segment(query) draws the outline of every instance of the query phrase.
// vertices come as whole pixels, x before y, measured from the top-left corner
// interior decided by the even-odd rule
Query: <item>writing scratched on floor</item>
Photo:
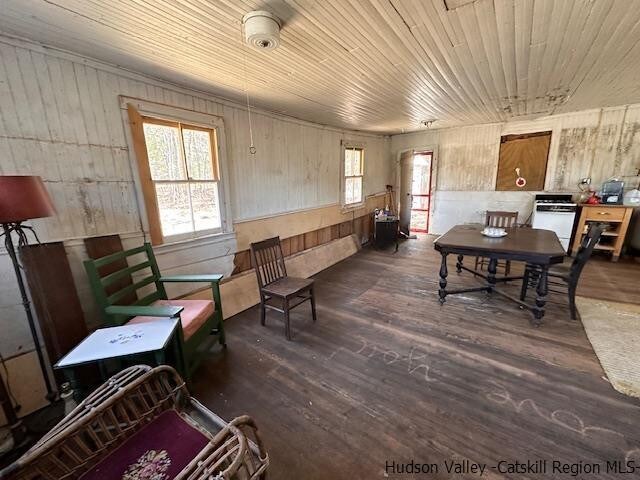
[[[408,373],[417,377],[427,382],[431,382],[432,380],[429,375],[430,368],[426,361],[427,355],[418,351],[415,347],[411,347],[408,354],[402,354],[393,350],[387,349],[378,345],[369,343],[361,339],[362,346],[357,350],[352,353],[363,355],[369,358],[378,358],[387,365],[392,365],[396,364],[405,366]]]
[[[487,400],[512,409],[519,414],[531,413],[544,420],[559,427],[584,437],[592,437],[596,435],[606,435],[611,443],[624,454],[625,461],[640,459],[640,447],[630,445],[624,435],[614,429],[588,424],[577,414],[567,409],[548,410],[538,405],[533,399],[527,398],[518,400],[502,385],[495,381],[490,381],[491,386],[485,389]],[[428,383],[436,380],[430,376],[430,366],[427,361],[427,354],[421,352],[415,347],[411,347],[408,353],[404,354],[361,339],[361,346],[357,349],[350,352],[370,358],[378,360],[389,366],[396,365],[401,366],[408,373]],[[328,358],[332,360],[337,351]]]
[[[549,411],[541,407],[532,399],[528,398],[520,400],[514,399],[511,394],[504,386],[497,382],[491,381],[491,385],[497,389],[486,392],[486,398],[491,401],[500,405],[511,407],[519,414],[529,411],[544,420],[585,437],[597,434],[604,434],[610,436],[613,442],[622,444],[619,448],[624,452],[626,461],[640,457],[640,448],[629,448],[626,438],[622,433],[612,429],[588,424],[584,422],[582,418],[573,412],[564,409],[560,409]]]

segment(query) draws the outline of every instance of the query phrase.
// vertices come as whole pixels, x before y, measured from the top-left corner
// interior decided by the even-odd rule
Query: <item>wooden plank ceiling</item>
[[[10,35],[24,37],[235,100],[243,100],[246,87],[255,106],[320,123],[354,129],[391,133],[421,129],[421,121],[435,120],[433,127],[507,121],[591,108],[640,102],[640,4],[639,0],[204,0],[1,0],[0,5],[0,31]],[[283,20],[281,47],[273,52],[255,52],[242,45],[241,16],[254,9],[268,9]]]

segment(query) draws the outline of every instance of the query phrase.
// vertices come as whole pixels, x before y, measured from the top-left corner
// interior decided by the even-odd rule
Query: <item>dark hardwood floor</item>
[[[497,295],[472,294],[450,297],[443,307],[436,301],[439,257],[433,250],[430,238],[403,242],[398,253],[367,249],[315,276],[319,321],[313,325],[308,307],[297,308],[292,315],[293,342],[285,341],[282,318],[269,311],[266,328],[259,325],[259,312],[255,307],[226,321],[229,350],[211,356],[196,373],[192,393],[218,414],[228,419],[246,412],[256,419],[271,456],[270,479],[367,479],[384,477],[385,463],[438,463],[438,474],[400,475],[389,473],[389,478],[478,478],[477,474],[448,475],[443,460],[465,460],[489,464],[482,478],[575,478],[568,474],[553,473],[551,461],[602,463],[601,475],[583,475],[576,478],[636,478],[606,472],[604,461],[633,460],[640,466],[640,400],[619,394],[610,387],[579,321],[570,321],[565,298],[555,298],[540,328],[531,327],[528,314]],[[640,292],[617,284],[621,270],[624,278],[638,278],[640,265],[593,261],[588,270],[580,293],[608,289],[612,300],[640,301]],[[499,461],[522,462],[548,459],[547,474],[502,474],[493,468]],[[450,286],[476,284],[470,274],[456,275],[452,258]]]

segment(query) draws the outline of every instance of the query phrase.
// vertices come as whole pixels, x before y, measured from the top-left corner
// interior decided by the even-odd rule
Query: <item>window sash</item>
[[[145,150],[146,148],[146,137],[144,133],[144,124],[150,124],[166,126],[178,129],[179,151],[179,161],[183,164],[186,175],[186,179],[156,179],[150,178],[156,198],[156,205],[158,202],[156,185],[173,185],[180,184],[187,185],[189,208],[191,224],[191,231],[172,234],[165,234],[162,225],[162,213],[158,207],[157,218],[148,219],[158,224],[164,240],[176,241],[222,232],[222,209],[220,203],[220,183],[219,167],[217,155],[217,142],[215,129],[208,128],[181,122],[171,121],[149,116],[142,116],[143,138],[145,138]],[[183,130],[203,131],[209,133],[209,150],[212,169],[212,179],[196,179],[191,177],[185,146]],[[201,229],[197,229],[192,193],[191,184],[211,184],[216,186],[217,198],[216,207],[220,222],[220,227]]]
[[[342,185],[342,201],[344,206],[351,206],[361,204],[364,202],[364,148],[349,146],[345,146],[343,153],[343,163],[342,174],[343,178]],[[360,194],[359,198],[353,201],[347,201],[347,189],[348,179],[354,179],[356,178],[361,179],[360,184]],[[358,157],[356,166],[356,159],[352,156],[357,153]],[[348,162],[350,162],[349,169],[347,168]],[[346,173],[350,170],[349,174]]]
[[[146,116],[142,116],[143,124],[153,124],[177,128],[179,132],[180,152],[180,156],[185,168],[187,180],[195,181],[196,179],[190,178],[189,169],[184,143],[184,137],[183,130],[188,130],[203,131],[209,133],[210,159],[212,166],[212,179],[206,181],[220,181],[217,142],[215,129],[208,128],[181,122],[171,121],[153,117]],[[177,179],[172,181],[178,181]],[[153,180],[154,182],[159,180]]]

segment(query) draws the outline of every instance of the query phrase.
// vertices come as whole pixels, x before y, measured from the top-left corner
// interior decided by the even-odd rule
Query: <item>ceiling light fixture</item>
[[[268,51],[276,49],[280,43],[280,30],[281,24],[279,18],[267,11],[260,10],[247,13],[242,20],[244,28],[244,37],[247,44],[258,50],[263,50]]]

